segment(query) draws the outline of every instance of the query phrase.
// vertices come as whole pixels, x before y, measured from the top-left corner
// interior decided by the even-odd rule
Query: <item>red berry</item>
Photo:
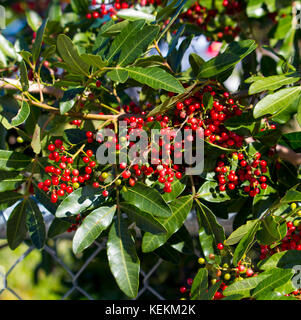
[[[224,246],[222,243],[219,243],[217,246],[218,249],[221,250],[225,247]]]
[[[50,144],[49,146],[48,144],[48,150],[52,152],[56,149],[56,148],[54,144]]]
[[[182,294],[186,292],[187,290],[188,289],[184,286],[183,285],[180,289],[180,291]]]
[[[92,138],[93,136],[93,132],[89,131],[87,132],[86,133],[86,137],[88,138]]]

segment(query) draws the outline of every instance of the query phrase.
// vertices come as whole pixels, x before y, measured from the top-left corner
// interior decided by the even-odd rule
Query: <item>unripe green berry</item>
[[[225,281],[226,280],[230,280],[231,279],[231,275],[228,273],[227,272],[224,276]]]
[[[117,186],[121,185],[122,182],[121,179],[117,179],[115,182],[116,187]]]
[[[24,139],[20,136],[17,137],[17,142],[19,143],[23,143],[24,141]]]
[[[110,175],[106,172],[103,172],[102,175],[101,175],[104,180],[108,178],[109,176]]]

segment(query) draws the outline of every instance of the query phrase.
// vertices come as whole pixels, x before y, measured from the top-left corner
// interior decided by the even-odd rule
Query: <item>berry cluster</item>
[[[177,103],[174,112],[168,115],[146,116],[147,112],[133,102],[126,105],[120,106],[116,109],[125,113],[123,120],[127,122],[128,130],[126,138],[128,147],[132,147],[135,142],[129,142],[131,135],[138,132],[143,129],[147,131],[154,125],[160,125],[162,137],[160,137],[158,149],[151,149],[152,160],[156,160],[156,164],[140,164],[128,165],[125,163],[120,163],[119,168],[124,171],[117,173],[118,177],[128,182],[128,186],[134,186],[137,180],[143,180],[147,177],[152,179],[158,182],[163,191],[168,193],[172,191],[172,183],[175,179],[181,179],[183,174],[184,169],[182,166],[174,164],[173,158],[182,157],[184,142],[175,141],[176,129],[190,129],[192,134],[185,138],[191,142],[196,139],[203,138],[210,143],[225,147],[235,147],[240,148],[243,144],[243,138],[235,133],[226,129],[224,122],[228,119],[234,116],[240,116],[242,111],[230,96],[228,92],[224,92],[218,87],[215,92],[212,86],[206,86],[192,96]],[[115,144],[116,150],[120,150],[120,142],[117,135],[104,143],[109,147]],[[205,95],[213,97],[212,106],[205,106]],[[88,142],[93,142],[93,132],[87,132]],[[170,157],[164,164],[161,159],[163,152]],[[70,123],[79,126],[81,125],[80,120],[74,120]],[[114,125],[111,123],[105,127],[113,129]],[[153,106],[146,104],[147,110]],[[167,142],[163,137],[168,136]],[[98,143],[104,142],[99,138]],[[168,96],[174,96],[170,92]]]
[[[70,233],[77,230],[78,228],[82,223],[85,217],[82,217],[80,214],[76,216],[75,221],[67,230],[68,233]]]
[[[214,40],[218,41],[227,40],[233,40],[239,35],[240,29],[238,26],[233,26],[229,25],[223,26],[222,24],[215,30],[214,34],[208,31],[210,24],[214,22],[218,14],[218,11],[214,9],[209,9],[201,5],[199,0],[193,4],[188,10],[184,12],[180,15],[180,19],[185,22],[188,22],[195,25],[199,27],[207,34],[207,38],[209,41]],[[236,1],[232,2],[225,0],[223,3],[225,10],[224,14],[228,15],[232,15],[241,11],[242,9],[240,4]]]
[[[230,96],[228,92],[224,92],[219,94],[215,92],[211,86],[206,86],[203,90],[196,93],[193,97],[186,99],[183,103],[179,102],[176,107],[177,108],[175,115],[180,119],[176,122],[182,121],[188,116],[187,126],[183,128],[195,130],[199,128],[203,128],[205,139],[209,142],[225,148],[232,147],[240,148],[243,144],[243,138],[235,133],[230,131],[224,126],[224,122],[228,119],[234,116],[242,116],[242,111]],[[208,91],[214,98],[212,108],[206,108],[204,104],[204,96]]]
[[[59,198],[71,193],[85,183],[90,181],[95,167],[96,167],[96,162],[92,160],[93,154],[93,150],[82,151],[83,157],[79,163],[79,169],[75,168],[74,164],[75,157],[70,157],[61,140],[57,139],[54,144],[49,144],[47,149],[51,152],[48,157],[54,164],[45,167],[45,173],[49,174],[50,178],[46,179],[45,181],[38,184],[39,189],[51,193],[51,202],[56,203]]]
[[[108,15],[113,19],[117,19],[116,16],[117,11],[121,9],[125,9],[129,8],[129,4],[126,2],[121,2],[120,0],[116,0],[113,6],[107,6],[109,5],[102,3],[101,5],[97,0],[93,0],[91,1],[92,11],[86,14],[86,18],[90,20],[91,19],[96,19],[100,18],[101,19]]]
[[[267,178],[264,174],[268,172],[267,166],[267,162],[264,160],[260,160],[262,155],[258,152],[252,157],[245,155],[241,151],[240,153],[234,152],[229,158],[223,153],[220,158],[215,169],[217,179],[219,184],[219,190],[222,192],[226,191],[226,189],[233,190],[238,187],[242,187],[243,191],[253,197],[260,193],[260,190],[265,190],[267,187]],[[231,166],[237,169],[231,171]]]
[[[213,300],[219,300],[224,298],[223,291],[231,284],[237,281],[243,280],[243,279],[252,277],[257,276],[257,273],[254,273],[253,267],[249,263],[245,262],[239,262],[237,267],[231,267],[226,263],[216,269],[209,268],[209,278],[211,285],[218,283],[220,283],[219,289],[218,289],[213,298]],[[180,291],[183,295],[188,292],[190,297],[190,289],[185,286],[180,287]],[[206,260],[201,257],[198,259],[198,263],[203,267],[206,267]],[[188,278],[187,281],[187,285],[190,286],[193,284],[193,278]],[[224,246],[221,242],[217,246],[217,250],[223,250]],[[215,259],[214,255],[212,255],[211,259]],[[186,300],[183,297],[182,300]]]
[[[241,2],[240,1],[232,0],[224,0],[223,3],[224,8],[225,6],[225,10],[226,14],[231,15],[237,14],[241,12],[243,10],[243,6]]]

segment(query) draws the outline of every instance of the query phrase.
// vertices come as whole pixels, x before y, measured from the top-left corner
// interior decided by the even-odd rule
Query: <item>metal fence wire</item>
[[[83,265],[75,272],[70,269],[64,261],[60,258],[55,245],[52,247],[46,244],[43,249],[52,258],[54,263],[65,270],[70,278],[71,282],[71,288],[61,296],[61,301],[72,297],[70,296],[76,291],[81,294],[85,299],[94,300],[91,294],[79,285],[78,280],[83,273],[100,252],[106,248],[105,241],[101,242],[94,241],[94,250],[85,261]],[[0,263],[0,301],[1,299],[1,294],[8,290],[16,299],[23,300],[22,296],[17,291],[10,283],[9,276],[16,270],[17,266],[27,258],[33,251],[37,250],[33,245],[27,247],[28,247],[25,252],[20,255],[11,265],[8,269],[1,268],[1,260]],[[163,261],[162,259],[158,259],[152,267],[148,270],[140,269],[141,280],[139,291],[137,297],[133,300],[139,299],[147,290],[153,295],[155,299],[162,300],[166,299],[154,288],[148,283],[151,277],[157,270]],[[2,211],[0,214],[0,224],[3,231],[5,229],[6,219]],[[7,247],[7,243],[0,246],[0,251]],[[53,241],[55,242],[59,240],[58,239]]]
[[[66,291],[61,296],[61,300],[72,299],[72,295],[75,293],[79,293],[83,299],[95,300],[91,294],[79,284],[79,279],[87,269],[89,266],[106,247],[106,239],[101,242],[95,241],[93,246],[89,250],[89,255],[84,259],[84,263],[78,267],[78,270],[72,270],[62,258],[57,248],[60,246],[56,245],[62,240],[67,239],[71,242],[71,236],[64,235],[51,240],[53,243],[44,245],[43,252],[48,254],[54,264],[53,266],[62,268],[66,273],[68,277],[68,284],[72,287],[68,287]],[[9,291],[17,300],[23,300],[22,296],[17,292],[18,290],[12,285],[10,283],[9,277],[16,269],[27,257],[35,251],[39,251],[35,247],[27,243],[30,242],[25,241],[26,249],[13,261],[9,267],[3,268],[0,260],[0,301],[2,293]],[[154,299],[163,300],[167,299],[167,297],[163,297],[150,283],[152,277],[155,277],[156,273],[164,260],[158,258],[152,262],[146,271],[146,267],[140,268],[140,285],[138,295],[134,300],[143,298],[144,293],[150,293]],[[198,231],[195,214],[191,212],[186,220],[185,225],[191,235],[197,235]],[[0,211],[0,240],[5,239],[6,233],[6,222],[10,213]],[[234,218],[234,214],[230,219],[226,220],[222,219],[217,219],[223,226],[227,235],[229,235],[232,231],[232,223]],[[46,225],[49,225],[53,219],[52,214],[47,215],[44,211],[44,218]],[[6,242],[0,246],[0,252],[8,246]]]

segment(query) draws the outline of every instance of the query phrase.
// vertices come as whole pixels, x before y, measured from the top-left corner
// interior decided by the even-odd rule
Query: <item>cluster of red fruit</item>
[[[267,177],[263,174],[267,172],[267,162],[264,160],[260,160],[261,154],[258,152],[252,157],[236,152],[232,154],[230,159],[224,154],[221,155],[221,159],[217,164],[215,171],[217,174],[216,178],[217,178],[219,185],[219,190],[222,192],[226,191],[226,186],[230,190],[234,190],[238,186],[243,187],[243,191],[253,197],[260,193],[260,189],[265,190],[267,187]],[[230,170],[231,163],[237,169],[233,170]]]
[[[230,131],[224,126],[224,122],[228,119],[234,116],[241,116],[243,111],[236,105],[234,101],[230,96],[228,92],[224,92],[223,94],[217,94],[211,86],[207,86],[201,91],[197,92],[194,96],[187,99],[183,102],[179,102],[176,107],[175,116],[179,118],[174,124],[177,124],[188,116],[187,126],[184,128],[195,130],[199,128],[204,129],[204,136],[207,141],[225,148],[232,147],[240,148],[243,144],[243,138],[235,133]],[[213,107],[206,110],[206,106],[204,106],[204,94],[208,92],[214,97]]]
[[[91,176],[96,165],[95,161],[90,158],[93,157],[93,150],[82,151],[83,156],[81,160],[85,165],[79,169],[74,168],[74,157],[70,157],[61,140],[57,139],[54,144],[49,144],[47,149],[51,152],[48,157],[53,164],[44,168],[45,172],[50,175],[50,178],[38,184],[39,189],[51,193],[51,202],[55,203],[58,201],[58,197],[62,197],[71,193],[82,185],[91,180]]]
[[[186,11],[180,15],[180,19],[187,21],[192,24],[196,25],[206,32],[210,23],[215,21],[214,20],[218,14],[218,11],[215,9],[209,9],[203,6],[197,1]],[[240,29],[237,25],[236,27],[228,25],[229,26],[219,26],[220,31],[216,29],[213,35],[208,33],[207,38],[209,41],[214,40],[222,40],[227,37],[233,39],[239,35]],[[223,4],[225,8],[225,14],[232,15],[241,11],[242,9],[240,4],[236,1],[230,1],[224,0]]]
[[[239,116],[243,113],[231,97],[228,92],[216,93],[211,86],[206,86],[202,90],[197,92],[192,96],[176,104],[176,108],[171,116],[165,115],[161,115],[146,117],[147,112],[133,102],[128,105],[124,105],[116,110],[130,114],[122,119],[127,122],[128,130],[126,139],[130,140],[131,134],[135,132],[137,135],[139,130],[147,129],[157,122],[160,125],[162,138],[159,141],[159,149],[154,148],[150,149],[152,158],[151,165],[139,165],[137,164],[128,166],[124,163],[120,163],[120,169],[125,170],[119,175],[124,179],[129,179],[129,185],[133,186],[137,180],[152,176],[161,184],[164,184],[163,192],[172,192],[171,184],[175,178],[181,179],[184,167],[174,164],[172,157],[173,152],[175,158],[182,157],[183,139],[182,142],[175,141],[175,129],[190,129],[193,133],[185,138],[190,141],[203,137],[203,133],[208,142],[224,147],[235,147],[240,148],[243,144],[243,138],[235,133],[225,129],[224,122],[234,116]],[[212,109],[204,107],[204,94],[213,96]],[[110,140],[112,141],[106,142],[108,148],[112,143],[116,145],[116,150],[120,150],[120,143],[117,136]],[[161,159],[163,152],[170,157],[164,164]],[[93,141],[93,133],[90,131],[88,139],[88,143]],[[79,120],[75,120],[71,123],[75,125],[80,125]],[[169,136],[168,142],[162,137],[166,135]],[[131,148],[134,142],[128,142],[128,147]],[[106,127],[113,128],[112,122]],[[151,105],[145,106],[150,109]],[[157,164],[153,164],[155,159]],[[169,93],[170,97],[174,94]]]
[[[143,110],[132,101],[129,105],[125,105],[121,108],[127,113],[134,114],[137,116],[128,116],[123,119],[127,124],[128,129],[126,139],[129,141],[132,133],[139,134],[139,130],[143,129],[148,130],[148,125],[156,122],[160,124],[162,137],[159,138],[159,147],[150,149],[152,159],[151,164],[134,164],[129,166],[125,163],[120,163],[119,168],[125,171],[121,172],[122,179],[129,179],[129,185],[133,187],[138,179],[143,179],[146,177],[150,178],[151,176],[160,183],[164,185],[163,191],[169,193],[173,190],[171,185],[175,178],[182,179],[181,166],[174,164],[171,158],[164,162],[160,159],[163,152],[166,152],[170,157],[175,148],[173,139],[175,138],[173,128],[168,126],[173,122],[168,116],[158,115],[155,117],[152,116],[145,118],[146,112]],[[116,150],[120,149],[118,138],[114,138],[112,142],[116,143]],[[171,142],[166,142],[164,138],[165,135],[169,136]],[[134,142],[130,141],[128,145],[129,149],[133,146]],[[151,144],[147,147],[151,148]]]
[[[117,10],[124,9],[128,8],[129,7],[127,3],[126,2],[122,2],[122,3],[118,0],[116,0],[115,4],[112,6],[108,7],[108,5],[101,3],[103,4],[100,4],[96,1],[98,0],[92,0],[91,3],[91,4],[93,7],[93,11],[86,14],[86,18],[90,20],[91,19],[95,19],[102,18],[107,15],[109,15],[111,17],[117,16],[116,15]]]
[[[241,12],[243,9],[243,5],[241,1],[231,0],[224,0],[223,3],[224,8],[225,6],[225,10],[226,14],[231,15],[237,14]]]
[[[76,216],[75,221],[67,230],[68,233],[70,233],[77,230],[78,228],[82,223],[85,218],[86,217],[82,217],[80,214]]]
[[[35,1],[31,0],[33,1],[21,1],[13,3],[10,5],[12,10],[18,13],[23,13],[27,10],[34,10],[40,12],[46,11],[46,10],[49,6],[50,0]]]

